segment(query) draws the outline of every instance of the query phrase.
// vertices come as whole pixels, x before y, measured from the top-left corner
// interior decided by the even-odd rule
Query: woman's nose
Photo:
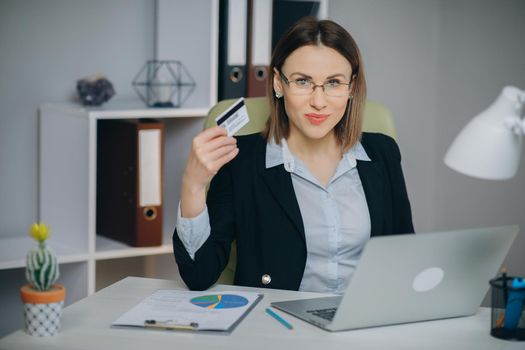
[[[326,97],[324,91],[324,89],[322,85],[316,85],[310,97],[310,105],[316,109],[316,110],[320,110],[326,107]]]

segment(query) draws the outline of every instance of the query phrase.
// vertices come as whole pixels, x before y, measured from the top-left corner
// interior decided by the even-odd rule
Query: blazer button
[[[263,276],[262,274],[261,281],[264,285],[268,285],[271,281],[271,276],[268,274],[264,274]]]

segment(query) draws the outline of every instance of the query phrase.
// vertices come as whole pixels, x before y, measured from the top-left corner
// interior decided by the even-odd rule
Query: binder
[[[133,120],[99,120],[97,126],[97,188],[96,229],[99,234],[135,247],[157,246],[162,244],[162,226],[163,214],[162,210],[163,136],[164,128],[163,123],[149,119]]]
[[[297,21],[301,18],[307,16],[319,17],[320,1],[307,1],[285,0],[273,0],[272,33],[272,50],[274,49],[278,41],[285,32]]]
[[[219,13],[219,59],[218,96],[219,100],[243,97],[246,95],[246,83],[247,79],[246,60],[247,28],[247,0],[220,0]]]
[[[266,0],[249,0],[248,7],[248,63],[247,94],[248,97],[259,97],[266,96],[266,89],[268,74],[268,69],[271,57],[272,17],[272,1]]]

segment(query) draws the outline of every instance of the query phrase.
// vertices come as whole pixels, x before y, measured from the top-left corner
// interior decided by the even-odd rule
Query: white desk
[[[294,330],[288,330],[263,311],[273,301],[313,296],[312,294],[289,291],[234,287],[239,289],[260,291],[265,296],[230,335],[220,335],[191,332],[175,332],[158,330],[110,328],[110,324],[124,312],[158,289],[178,289],[185,288],[175,281],[128,277],[66,308],[63,316],[61,333],[53,337],[39,338],[28,335],[21,330],[0,339],[0,349],[124,349],[128,350],[213,349],[262,349],[267,350],[286,349],[317,350],[340,349],[453,349],[525,349],[525,343],[503,341],[490,336],[490,310],[482,307],[476,316],[333,333],[327,332],[286,314],[283,316],[294,326]],[[212,290],[232,289],[232,286],[217,285]]]

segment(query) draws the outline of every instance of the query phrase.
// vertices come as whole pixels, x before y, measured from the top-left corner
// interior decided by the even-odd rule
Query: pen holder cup
[[[524,308],[525,302],[525,289],[512,287],[512,282],[515,277],[500,277],[490,280],[491,290],[491,335],[497,338],[509,340],[516,340],[521,341],[525,340],[525,313]]]

